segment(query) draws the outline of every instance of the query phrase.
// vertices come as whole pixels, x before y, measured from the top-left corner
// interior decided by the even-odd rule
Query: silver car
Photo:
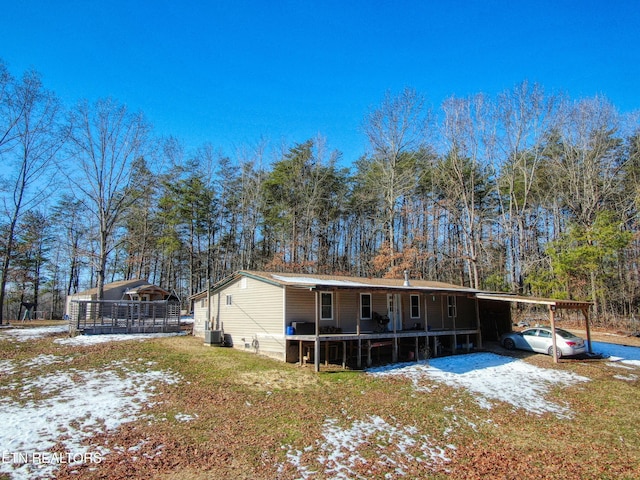
[[[535,327],[526,329],[520,332],[513,332],[504,334],[501,339],[501,343],[503,347],[509,350],[518,349],[526,350],[553,355],[552,336],[552,332],[550,328],[544,327]],[[557,354],[558,358],[565,356],[571,356],[585,353],[587,349],[584,340],[563,329],[556,328],[556,338]]]

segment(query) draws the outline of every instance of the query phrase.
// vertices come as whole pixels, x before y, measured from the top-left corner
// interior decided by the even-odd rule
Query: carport
[[[592,302],[585,302],[569,300],[562,300],[514,295],[503,293],[476,293],[478,299],[516,303],[525,303],[541,305],[545,305],[548,307],[550,324],[552,331],[552,340],[554,356],[554,363],[558,362],[557,354],[555,316],[556,310],[577,310],[581,311],[585,319],[588,350],[589,353],[593,353],[592,349],[589,320],[589,312]]]

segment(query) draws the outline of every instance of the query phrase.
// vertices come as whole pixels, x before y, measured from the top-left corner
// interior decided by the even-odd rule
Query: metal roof
[[[593,304],[590,302],[570,300],[555,299],[539,297],[533,297],[517,295],[513,295],[506,293],[479,292],[475,295],[478,299],[502,301],[506,301],[520,303],[526,303],[544,305],[553,306],[558,309],[583,309],[588,308]]]
[[[414,291],[475,293],[479,290],[448,283],[415,279],[409,279],[409,285],[405,285],[405,279],[399,279],[358,277],[297,273],[284,273],[249,271],[239,271],[230,279],[222,281],[213,288],[217,289],[242,275],[282,286],[288,286],[311,289],[365,289]]]

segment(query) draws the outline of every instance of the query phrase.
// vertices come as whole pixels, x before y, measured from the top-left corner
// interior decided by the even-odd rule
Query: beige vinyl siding
[[[387,299],[386,294],[382,293],[374,293],[372,296],[373,312],[375,312],[382,316],[388,315],[387,303]]]
[[[75,294],[67,297],[66,302],[66,313],[71,320],[79,320],[76,318],[72,318],[72,312],[77,312],[77,304],[75,309],[73,309],[72,302],[75,301],[85,300],[88,301],[92,300],[92,295],[79,295]],[[86,316],[89,318],[89,315]]]
[[[341,328],[344,333],[355,333],[360,313],[360,293],[371,293],[372,299],[372,313],[375,312],[383,316],[387,315],[386,294],[353,290],[335,291],[333,296],[334,308],[334,321],[320,321],[320,326],[335,326]],[[286,326],[294,322],[306,322],[315,323],[315,292],[305,289],[287,288],[286,297]],[[373,331],[375,326],[372,320],[361,320],[361,331]]]
[[[194,324],[193,335],[195,336],[204,338],[205,327],[207,319],[207,312],[206,299],[205,297],[194,300],[193,312],[194,318]]]
[[[231,340],[233,347],[271,356],[284,360],[286,343],[284,330],[283,291],[281,287],[247,277],[242,277],[214,294],[212,304],[212,315],[215,321],[213,327],[224,330],[225,338]],[[231,304],[227,305],[227,295],[231,295]]]
[[[333,320],[320,320],[320,326],[332,326],[339,327],[345,332],[355,332],[356,328],[356,320],[359,313],[359,292],[355,291],[337,291],[333,292]],[[292,288],[288,288],[286,295],[286,324],[289,325],[293,322],[306,322],[315,323],[316,319],[315,309],[316,303],[315,292],[308,290]],[[322,293],[318,291],[318,296]]]
[[[446,302],[446,296],[438,295],[426,295],[426,304],[427,318],[428,326],[433,330],[440,330],[444,328],[443,311],[443,306],[442,308],[443,301]]]
[[[307,289],[293,288],[286,288],[286,325],[289,325],[293,322],[306,322],[315,323],[315,293]]]
[[[343,332],[356,332],[357,321],[360,316],[360,292],[354,290],[338,291],[334,296],[334,300],[337,300],[337,321],[336,326],[340,327]]]

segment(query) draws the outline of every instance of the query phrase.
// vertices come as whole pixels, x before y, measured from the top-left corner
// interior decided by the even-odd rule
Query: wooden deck
[[[125,300],[112,301],[104,300],[100,301],[90,300],[73,300],[69,322],[71,334],[121,334],[144,333],[169,333],[181,331],[180,312],[180,306],[177,302],[161,301],[147,301]]]

